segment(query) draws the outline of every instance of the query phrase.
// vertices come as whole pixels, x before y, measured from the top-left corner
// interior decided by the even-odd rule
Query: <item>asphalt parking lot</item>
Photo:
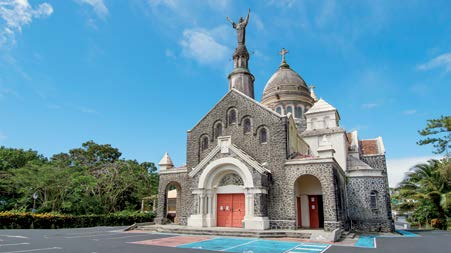
[[[94,228],[66,229],[54,230],[0,230],[0,253],[11,253],[40,252],[44,253],[77,252],[99,253],[104,252],[112,253],[119,252],[129,252],[134,253],[147,252],[160,252],[164,253],[177,252],[210,252],[199,248],[194,249],[190,248],[189,244],[183,244],[183,238],[188,238],[192,241],[202,242],[206,238],[191,236],[181,236],[166,234],[139,232],[123,232],[123,227],[96,227]],[[451,252],[451,232],[428,231],[428,232],[418,232],[419,237],[384,237],[376,238],[376,249],[367,248],[351,247],[340,245],[332,245],[328,247],[316,248],[316,252],[338,253],[351,252],[391,252],[402,253],[421,252],[432,253]],[[284,252],[303,252],[306,248],[315,251],[315,247],[304,243],[305,247],[294,247]],[[267,248],[260,250],[252,251],[253,253],[262,252],[275,252],[274,249]],[[167,247],[157,246],[163,244],[153,243],[154,242],[165,242]],[[232,252],[231,247],[222,249],[225,251]],[[254,242],[245,244],[251,246],[255,243]],[[221,239],[216,238],[210,241],[219,240]],[[264,244],[262,241],[257,244]]]

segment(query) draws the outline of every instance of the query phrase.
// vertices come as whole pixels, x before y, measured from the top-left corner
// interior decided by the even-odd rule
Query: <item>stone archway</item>
[[[182,189],[180,183],[179,183],[175,181],[172,181],[167,184],[165,188],[164,199],[164,210],[163,217],[165,221],[170,223],[179,224],[180,222],[181,207],[181,203]]]
[[[264,229],[270,226],[267,217],[254,217],[254,198],[256,193],[261,194],[263,190],[255,188],[251,169],[238,159],[230,157],[226,157],[215,160],[209,163],[203,170],[198,179],[197,186],[198,188],[193,191],[195,207],[195,212],[188,220],[188,226],[207,227],[213,227],[218,226],[218,216],[228,207],[232,212],[238,209],[244,217],[239,221],[235,221],[235,227],[239,222],[241,227],[259,229]],[[223,205],[223,210],[221,210],[221,205],[217,205],[223,196],[228,194],[232,202],[234,197],[243,198],[237,202],[245,202],[237,205],[242,205],[235,209],[231,206]],[[234,177],[239,178],[240,184],[235,184],[221,185],[224,178],[231,175],[235,175]]]
[[[296,227],[301,228],[324,228],[324,219],[323,196],[323,191],[321,183],[319,179],[313,175],[305,174],[297,178],[294,184],[294,193],[296,213]]]

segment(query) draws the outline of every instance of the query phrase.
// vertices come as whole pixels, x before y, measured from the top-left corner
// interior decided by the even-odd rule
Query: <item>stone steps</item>
[[[143,226],[138,228],[138,229],[147,231],[151,231],[163,233],[185,234],[196,235],[207,235],[218,236],[241,237],[269,238],[279,238],[286,237],[308,239],[312,236],[310,233],[290,231],[276,231],[272,230],[260,231],[238,230],[231,230],[223,229],[225,230],[215,229],[207,229],[209,228],[201,229],[179,228],[164,227],[150,226]]]

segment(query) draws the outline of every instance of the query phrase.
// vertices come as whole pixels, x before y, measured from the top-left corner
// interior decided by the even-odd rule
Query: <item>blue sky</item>
[[[450,1],[312,1],[274,0],[263,1],[161,0],[63,0],[0,0],[0,145],[35,149],[47,156],[77,147],[87,140],[111,144],[121,150],[126,158],[157,162],[167,150],[178,166],[185,162],[186,133],[227,91],[227,75],[232,69],[231,56],[236,42],[235,33],[224,17],[230,16],[234,21],[247,13],[247,8],[251,8],[251,16],[247,31],[247,44],[251,53],[250,68],[256,78],[255,86],[256,98],[260,100],[265,83],[278,67],[280,60],[278,53],[283,46],[288,49],[287,61],[308,83],[316,85],[316,93],[337,108],[341,116],[341,125],[349,131],[357,128],[360,138],[383,137],[390,166],[397,170],[409,163],[431,157],[432,147],[417,147],[418,130],[423,128],[427,119],[451,114],[449,98],[451,93],[451,8]]]

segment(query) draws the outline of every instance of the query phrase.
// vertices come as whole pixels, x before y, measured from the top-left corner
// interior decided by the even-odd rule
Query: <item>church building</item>
[[[250,15],[245,19],[241,18],[237,24],[230,20],[237,33],[238,44],[233,54],[234,69],[229,75],[228,91],[187,134],[187,160],[185,166],[175,167],[167,152],[159,163],[159,191],[156,224],[172,223],[193,227],[235,227],[254,230],[277,229],[322,229],[332,231],[338,228],[346,230],[384,232],[393,231],[384,144],[381,137],[364,140],[359,140],[357,131],[348,132],[340,126],[340,115],[337,109],[325,100],[316,98],[313,85],[308,86],[302,77],[290,67],[285,58],[286,50],[281,51],[282,61],[277,70],[267,82],[260,102],[254,98],[254,78],[249,68],[249,54],[245,44],[245,30]],[[177,191],[175,200],[168,201],[168,191]]]

